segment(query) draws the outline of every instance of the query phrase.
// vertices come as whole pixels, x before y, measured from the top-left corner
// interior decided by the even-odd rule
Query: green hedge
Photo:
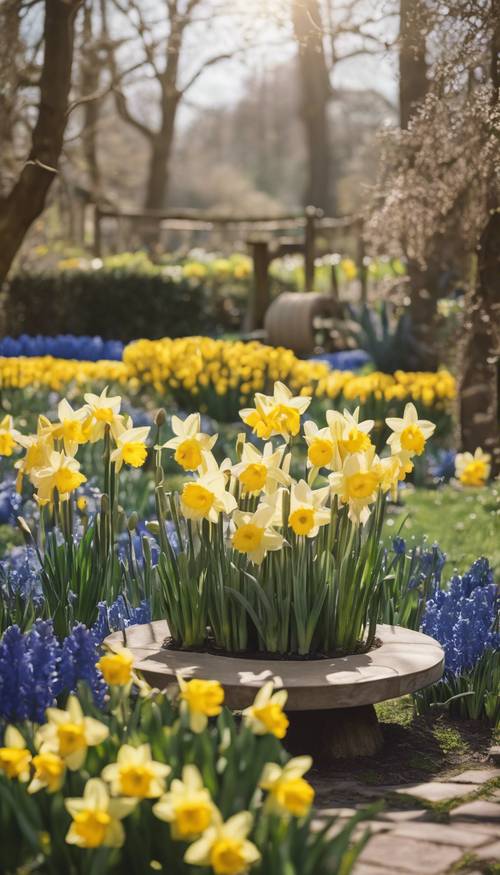
[[[3,300],[2,313],[3,331],[14,337],[24,332],[30,335],[68,333],[79,335],[98,335],[105,339],[121,339],[124,343],[140,337],[155,339],[165,336],[178,337],[196,334],[209,334],[225,328],[220,319],[220,309],[199,280],[165,277],[161,272],[149,273],[102,269],[94,271],[63,271],[55,273],[15,275],[10,282]]]

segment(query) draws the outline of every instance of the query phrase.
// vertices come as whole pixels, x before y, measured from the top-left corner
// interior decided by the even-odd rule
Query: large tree
[[[395,132],[388,138],[385,171],[378,191],[379,201],[371,222],[371,239],[385,248],[398,247],[426,268],[429,255],[441,241],[453,239],[468,261],[467,290],[461,348],[461,381],[460,404],[462,443],[470,451],[479,445],[492,452],[496,469],[500,464],[499,422],[500,290],[500,215],[500,0],[460,0],[448,5],[427,0],[427,6],[433,18],[433,45],[435,54],[429,91],[408,132]]]
[[[57,174],[67,120],[73,58],[75,16],[82,0],[43,0],[43,56],[38,81],[28,83],[35,86],[38,92],[36,121],[29,139],[29,149],[21,169],[9,190],[0,196],[0,283],[4,280],[29,228],[43,210],[48,192]],[[10,0],[11,13],[20,20],[24,11],[23,0]]]
[[[297,49],[297,67],[300,90],[299,112],[303,127],[307,158],[306,179],[303,202],[323,209],[327,214],[334,215],[337,211],[336,147],[337,141],[331,109],[336,97],[335,75],[341,62],[386,50],[391,42],[383,35],[387,9],[382,3],[368,4],[362,0],[291,0],[292,23]]]
[[[116,108],[121,119],[138,131],[148,146],[149,158],[143,203],[146,210],[160,210],[166,206],[170,181],[170,165],[179,108],[186,95],[208,68],[244,52],[248,45],[248,32],[233,23],[232,36],[228,43],[221,30],[217,31],[217,23],[222,21],[230,14],[228,4],[219,0],[166,0],[159,5],[148,0],[111,0],[112,14],[107,13],[107,0],[100,0],[105,41],[109,49],[109,64],[113,81],[119,84],[114,89]],[[142,99],[138,97],[125,68],[124,54],[129,61],[131,56],[138,59],[133,66],[136,85],[138,68],[147,74],[146,85],[142,74]],[[142,110],[145,102],[148,110],[147,114]]]

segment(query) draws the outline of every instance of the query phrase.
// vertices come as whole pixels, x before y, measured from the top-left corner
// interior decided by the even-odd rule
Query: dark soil
[[[169,637],[164,640],[162,645],[163,649],[182,651],[193,653],[207,653],[218,656],[242,659],[276,661],[320,661],[368,653],[380,647],[383,643],[380,639],[376,638],[370,647],[360,645],[358,650],[353,653],[348,653],[341,651],[330,651],[326,653],[316,652],[304,655],[294,653],[284,654],[259,650],[231,651],[221,650],[208,640],[205,647],[181,647]]]

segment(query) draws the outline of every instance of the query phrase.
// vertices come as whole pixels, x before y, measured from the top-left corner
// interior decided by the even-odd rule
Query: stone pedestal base
[[[284,744],[288,751],[295,755],[307,753],[313,756],[314,762],[325,764],[332,760],[373,755],[381,749],[383,742],[382,733],[373,704],[360,707],[310,711],[296,711],[286,712],[291,723]]]

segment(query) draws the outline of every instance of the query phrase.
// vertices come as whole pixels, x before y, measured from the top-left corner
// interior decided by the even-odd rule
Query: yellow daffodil
[[[233,495],[226,491],[226,478],[223,470],[218,467],[214,460],[207,460],[208,469],[195,480],[189,481],[184,485],[180,498],[180,505],[183,515],[188,519],[196,520],[207,519],[211,522],[216,523],[221,512],[229,514],[236,508],[237,503]]]
[[[79,410],[74,410],[66,399],[62,399],[59,403],[58,408],[58,416],[59,422],[52,426],[53,438],[63,440],[64,450],[67,455],[74,456],[79,445],[87,443],[90,436],[90,412],[89,408],[85,406]]]
[[[260,853],[255,845],[246,838],[253,827],[253,818],[250,812],[242,811],[223,822],[219,813],[214,824],[209,827],[197,841],[190,845],[185,854],[184,861],[189,864],[195,866],[211,867],[215,875],[245,875],[253,864],[257,863],[260,859]]]
[[[207,725],[209,717],[216,716],[221,713],[224,699],[224,690],[218,681],[198,679],[187,680],[178,675],[178,681],[180,689],[181,713],[187,713],[189,717],[189,724],[192,731],[196,733],[203,732]]]
[[[457,455],[455,461],[455,475],[464,486],[475,487],[479,487],[484,486],[489,477],[491,470],[491,455],[483,452],[481,448],[476,448],[475,453],[465,452]]]
[[[66,842],[82,848],[91,849],[101,847],[119,848],[124,844],[125,834],[121,820],[131,813],[136,804],[137,799],[110,799],[106,785],[99,779],[94,778],[87,780],[82,798],[67,798],[64,805],[73,820],[66,835]]]
[[[94,718],[84,715],[80,703],[75,695],[71,695],[68,699],[66,710],[50,708],[46,712],[47,722],[39,728],[35,737],[35,743],[40,753],[52,752],[58,755],[63,759],[70,770],[76,770],[80,769],[86,758],[88,747],[97,745],[104,741],[109,735],[109,728]]]
[[[31,473],[31,479],[37,490],[36,498],[42,504],[53,500],[54,489],[57,490],[60,500],[67,500],[71,493],[88,479],[80,471],[80,464],[76,459],[66,456],[64,452],[51,451],[47,465],[39,469],[33,469]]]
[[[123,418],[120,414],[121,402],[121,396],[108,396],[108,387],[105,387],[101,394],[97,395],[90,393],[84,394],[84,399],[88,406],[91,415],[90,428],[90,441],[93,443],[103,438],[105,433],[106,426],[109,426],[111,432],[114,436],[120,432]]]
[[[118,648],[118,649],[105,653],[96,664],[103,676],[107,684],[111,686],[124,686],[130,683],[132,679],[132,670],[134,659],[132,652],[126,648]]]
[[[118,472],[124,463],[136,468],[142,467],[147,457],[147,451],[146,442],[150,429],[147,425],[146,427],[129,428],[118,434],[116,438],[116,449],[113,450],[110,457],[111,461],[115,463]]]
[[[30,775],[30,765],[32,757],[24,739],[20,732],[14,726],[8,726],[5,731],[4,738],[4,746],[0,747],[0,772],[3,772],[9,779],[17,779],[22,782],[28,782]]]
[[[233,547],[240,552],[246,554],[253,563],[260,565],[265,557],[268,551],[282,549],[284,538],[272,528],[272,522],[276,515],[276,506],[272,503],[262,502],[254,513],[248,513],[237,510],[233,513],[232,519],[236,527],[231,539]]]
[[[308,756],[301,756],[290,759],[283,768],[276,763],[267,763],[264,767],[259,783],[260,787],[268,792],[266,804],[269,809],[279,814],[292,815],[299,818],[307,815],[314,799],[314,789],[302,776],[312,767],[312,758]]]
[[[281,466],[285,449],[281,447],[274,451],[271,442],[265,444],[262,453],[250,443],[244,442],[242,452],[241,461],[232,467],[232,473],[240,482],[242,489],[242,495],[257,495],[263,491],[271,494],[276,491],[278,484],[287,486],[291,479],[285,470]]]
[[[274,435],[280,435],[287,441],[293,436],[297,435],[300,430],[300,417],[307,409],[312,399],[306,396],[293,396],[292,392],[282,382],[278,381],[274,384],[274,396],[266,396],[260,393],[255,394],[255,408],[245,408],[240,411],[240,417],[259,437],[268,438]]]
[[[18,472],[16,483],[16,488],[19,493],[22,487],[23,476],[30,476],[33,470],[46,467],[49,463],[50,455],[54,448],[54,443],[51,423],[44,417],[39,417],[37,428],[37,433],[34,435],[18,435],[16,440],[18,444],[26,450],[25,456],[14,464]]]
[[[0,456],[11,456],[13,453],[17,443],[19,443],[18,439],[20,435],[18,431],[14,429],[12,416],[7,414],[0,422]]]
[[[57,754],[49,752],[36,754],[33,758],[32,763],[35,770],[34,775],[28,787],[28,793],[33,794],[42,789],[46,789],[50,793],[54,793],[61,789],[64,781],[66,770],[66,765],[64,760]]]
[[[212,823],[216,810],[209,791],[204,785],[202,777],[196,765],[185,765],[182,770],[182,780],[176,779],[172,780],[169,790],[153,807],[154,814],[161,820],[170,823],[172,836],[175,840],[191,841],[201,835]]]
[[[121,796],[143,798],[157,798],[165,791],[165,778],[172,772],[169,765],[152,760],[150,744],[142,744],[138,748],[124,743],[117,754],[117,762],[107,765],[102,772],[102,778],[111,785],[111,791],[114,796]]]
[[[210,452],[217,441],[217,435],[209,436],[201,431],[201,418],[199,413],[193,413],[183,420],[176,416],[172,416],[171,424],[175,437],[166,442],[161,448],[175,449],[174,459],[185,471],[196,471],[203,465],[205,452]]]
[[[353,522],[365,524],[370,514],[370,506],[376,499],[380,481],[379,460],[373,449],[366,452],[349,455],[345,460],[341,471],[329,474],[329,480],[332,493],[338,495],[341,502],[349,504],[349,516]]]
[[[283,710],[287,700],[287,690],[274,690],[274,686],[271,680],[260,688],[252,705],[246,708],[243,712],[244,721],[254,734],[259,735],[271,734],[280,739],[284,739],[289,725],[289,721]]]
[[[403,450],[413,455],[422,455],[427,439],[432,435],[435,430],[435,426],[432,422],[425,420],[419,420],[417,411],[415,405],[411,402],[406,404],[404,411],[403,418],[387,418],[386,423],[393,432],[388,439],[387,443],[391,448],[391,453],[396,454]]]
[[[311,538],[316,536],[320,527],[329,523],[331,516],[330,510],[324,506],[330,494],[329,487],[316,490],[312,490],[304,480],[300,480],[297,484],[293,485],[291,490],[290,509],[288,524],[297,536],[305,536]]]
[[[358,406],[352,414],[344,408],[343,414],[344,426],[341,438],[339,442],[339,448],[342,460],[347,454],[364,452],[370,448],[371,444],[369,434],[373,428],[374,424],[374,420],[367,420],[359,422],[360,409]]]
[[[319,428],[315,422],[307,420],[304,424],[304,437],[308,448],[307,457],[307,466],[311,469],[308,480],[311,484],[316,477],[321,468],[327,468],[331,469],[337,467],[341,463],[338,454],[338,440],[335,440],[329,427]]]

